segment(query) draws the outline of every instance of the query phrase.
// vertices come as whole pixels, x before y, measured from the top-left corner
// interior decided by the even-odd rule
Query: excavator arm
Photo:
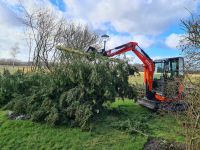
[[[125,53],[129,51],[131,51],[143,62],[144,66],[144,82],[146,86],[146,93],[147,97],[148,97],[154,94],[152,93],[153,83],[153,75],[155,67],[154,64],[153,60],[138,46],[138,43],[134,42],[130,42],[125,44],[124,44],[120,46],[114,48],[104,52],[104,56],[105,55],[109,57],[110,57],[118,55]]]

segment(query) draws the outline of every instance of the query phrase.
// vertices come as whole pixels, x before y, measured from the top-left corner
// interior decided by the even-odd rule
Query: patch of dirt
[[[147,142],[144,146],[143,150],[186,150],[186,148],[185,144],[176,142],[171,142],[166,140],[154,138],[149,138]]]

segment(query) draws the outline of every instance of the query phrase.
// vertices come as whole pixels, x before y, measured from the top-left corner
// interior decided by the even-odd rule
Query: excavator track
[[[143,98],[137,101],[140,105],[141,105],[146,107],[152,110],[157,110],[158,108],[158,103],[157,102],[152,100],[148,100],[147,98]]]
[[[147,98],[143,98],[137,101],[139,104],[140,105],[141,105],[155,111],[168,111],[172,112],[179,111],[183,111],[187,110],[188,106],[187,104],[182,101],[168,102],[157,102],[154,100],[148,100]]]

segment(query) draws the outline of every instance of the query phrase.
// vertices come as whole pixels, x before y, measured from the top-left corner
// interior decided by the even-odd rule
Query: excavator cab
[[[174,57],[176,58],[171,58],[156,60],[154,62],[155,65],[155,69],[153,77],[153,91],[160,95],[171,99],[175,98],[179,94],[181,81],[183,80],[184,70],[184,61],[183,57]]]

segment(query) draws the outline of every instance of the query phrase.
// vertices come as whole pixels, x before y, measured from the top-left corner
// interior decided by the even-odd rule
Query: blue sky
[[[189,11],[198,14],[200,11],[200,0],[100,0],[102,1],[96,0],[20,0],[23,4],[30,12],[39,7],[47,7],[52,10],[60,16],[78,23],[87,24],[91,30],[94,30],[100,34],[106,34],[110,35],[110,39],[107,44],[108,49],[131,41],[138,42],[141,47],[154,59],[158,58],[173,57],[180,56],[181,52],[178,47],[179,41],[184,34],[184,32],[181,28],[181,19],[188,19],[190,15]],[[9,52],[12,46],[16,43],[20,43],[20,53],[17,57],[22,60],[27,60],[28,56],[28,52],[27,47],[23,33],[23,25],[20,24],[16,18],[15,14],[12,12],[17,12],[19,4],[18,0],[0,0],[0,58],[9,58],[10,56]],[[132,53],[127,53],[128,57],[133,58],[135,63],[139,61]]]

